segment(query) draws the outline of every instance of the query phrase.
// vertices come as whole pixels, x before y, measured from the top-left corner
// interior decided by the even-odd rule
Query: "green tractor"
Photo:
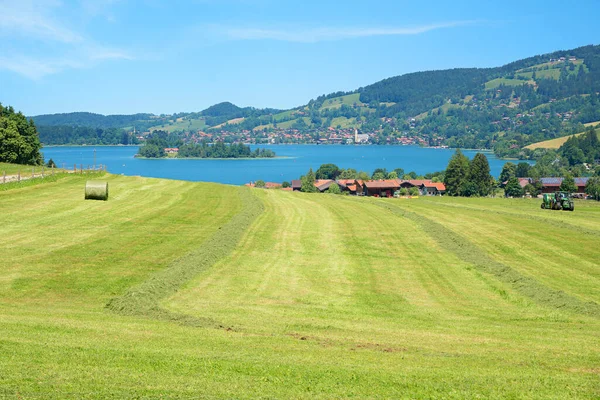
[[[547,193],[543,195],[543,201],[541,205],[541,209],[548,209],[570,211],[574,211],[574,202],[572,198],[570,193],[566,192],[556,192],[554,193]]]

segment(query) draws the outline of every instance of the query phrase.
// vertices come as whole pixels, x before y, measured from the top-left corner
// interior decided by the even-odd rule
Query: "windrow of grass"
[[[484,250],[473,243],[460,234],[455,232],[425,215],[408,211],[394,204],[389,202],[381,204],[392,212],[397,213],[418,223],[439,245],[457,255],[460,259],[473,265],[484,272],[494,275],[498,279],[509,284],[518,292],[532,299],[538,303],[552,308],[565,310],[600,318],[600,304],[594,301],[584,301],[561,290],[556,290],[542,284],[531,276],[524,275],[509,265],[491,257],[489,251]],[[507,232],[494,231],[494,236],[516,235],[518,229],[512,229]],[[557,244],[564,243],[571,246],[567,238],[560,238]],[[477,218],[477,223],[485,222],[484,215]],[[600,271],[590,271],[597,274],[596,278],[600,279]],[[495,229],[493,225],[486,229]],[[575,273],[571,267],[570,274]],[[515,242],[512,246],[519,246]]]
[[[132,288],[122,296],[114,298],[107,304],[107,308],[115,312],[126,315],[141,315],[163,319],[177,320],[183,323],[195,325],[203,324],[216,325],[214,321],[204,319],[192,318],[183,314],[171,313],[159,306],[161,300],[176,293],[181,286],[202,272],[233,251],[245,231],[257,216],[261,214],[264,209],[263,205],[248,188],[238,189],[243,209],[226,223],[218,228],[215,233],[200,244],[198,248],[173,262],[168,268],[152,276],[146,281]]]

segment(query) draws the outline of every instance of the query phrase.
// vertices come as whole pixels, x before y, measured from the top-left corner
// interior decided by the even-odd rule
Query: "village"
[[[359,196],[380,197],[429,196],[441,196],[446,194],[446,187],[444,183],[426,179],[388,179],[372,180],[350,179],[316,179],[314,185],[319,193],[327,193],[333,184],[337,184],[342,194]],[[526,186],[539,182],[541,186],[541,193],[535,197],[540,197],[544,194],[553,193],[560,190],[563,178],[549,177],[541,178],[537,181],[531,177],[517,178],[525,197],[532,197],[530,193],[525,191]],[[267,189],[278,189],[286,191],[302,191],[302,181],[298,179],[283,183],[258,181],[247,183],[246,187],[257,187]],[[588,198],[585,190],[589,177],[576,177],[574,180],[577,190],[572,193],[573,197],[583,199]],[[507,182],[501,183],[504,187]]]

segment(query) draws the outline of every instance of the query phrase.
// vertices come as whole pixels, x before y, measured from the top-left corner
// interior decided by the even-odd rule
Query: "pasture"
[[[84,178],[70,175],[56,182],[0,192],[0,231],[3,253],[0,279],[0,397],[31,398],[180,398],[184,397],[271,398],[595,398],[600,397],[600,247],[600,203],[579,201],[573,214],[539,209],[539,200],[430,198],[408,199],[379,199],[254,189],[214,184],[107,175],[111,196],[108,202],[83,201]]]
[[[553,149],[557,149],[561,147],[570,137],[583,135],[586,132],[582,132],[575,134],[547,140],[545,141],[533,143],[528,145],[524,147],[533,150],[538,148]],[[594,127],[600,124],[600,122],[593,122],[584,124],[585,127],[594,126]],[[597,135],[598,135],[600,139],[600,131],[597,131]]]

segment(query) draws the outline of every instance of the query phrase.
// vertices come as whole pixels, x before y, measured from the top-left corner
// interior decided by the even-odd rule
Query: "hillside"
[[[534,150],[538,148],[547,149],[557,149],[561,147],[570,137],[575,136],[575,137],[583,135],[586,132],[581,132],[570,136],[565,136],[558,138],[535,143],[533,143],[524,147],[528,149]],[[600,124],[600,121],[584,124],[585,127],[593,126],[594,127]],[[600,139],[600,131],[597,131],[597,132]]]
[[[381,199],[295,193],[211,184],[107,175],[111,196],[108,202],[83,201],[84,177],[72,176],[55,183],[0,192],[0,234],[4,242],[0,278],[0,324],[2,349],[0,397],[47,398],[254,398],[350,398],[595,398],[600,394],[598,340],[600,329],[600,272],[599,267],[600,205],[596,202],[577,202],[574,214],[541,210],[538,200],[442,198]]]
[[[531,151],[523,148],[529,144],[581,132],[584,124],[600,120],[600,46],[587,46],[532,57],[494,68],[466,68],[411,73],[386,79],[350,92],[339,92],[317,97],[305,105],[289,110],[242,108],[227,102],[218,104],[200,112],[157,116],[146,114],[101,117],[93,114],[81,113],[32,117],[38,125],[65,125],[80,124],[103,127],[117,127],[132,131],[134,125],[138,132],[160,130],[179,133],[185,140],[196,141],[202,139],[270,143],[298,142],[303,143],[353,143],[355,128],[369,135],[369,143],[398,144],[445,145],[453,147],[494,149],[496,155],[530,157]]]

